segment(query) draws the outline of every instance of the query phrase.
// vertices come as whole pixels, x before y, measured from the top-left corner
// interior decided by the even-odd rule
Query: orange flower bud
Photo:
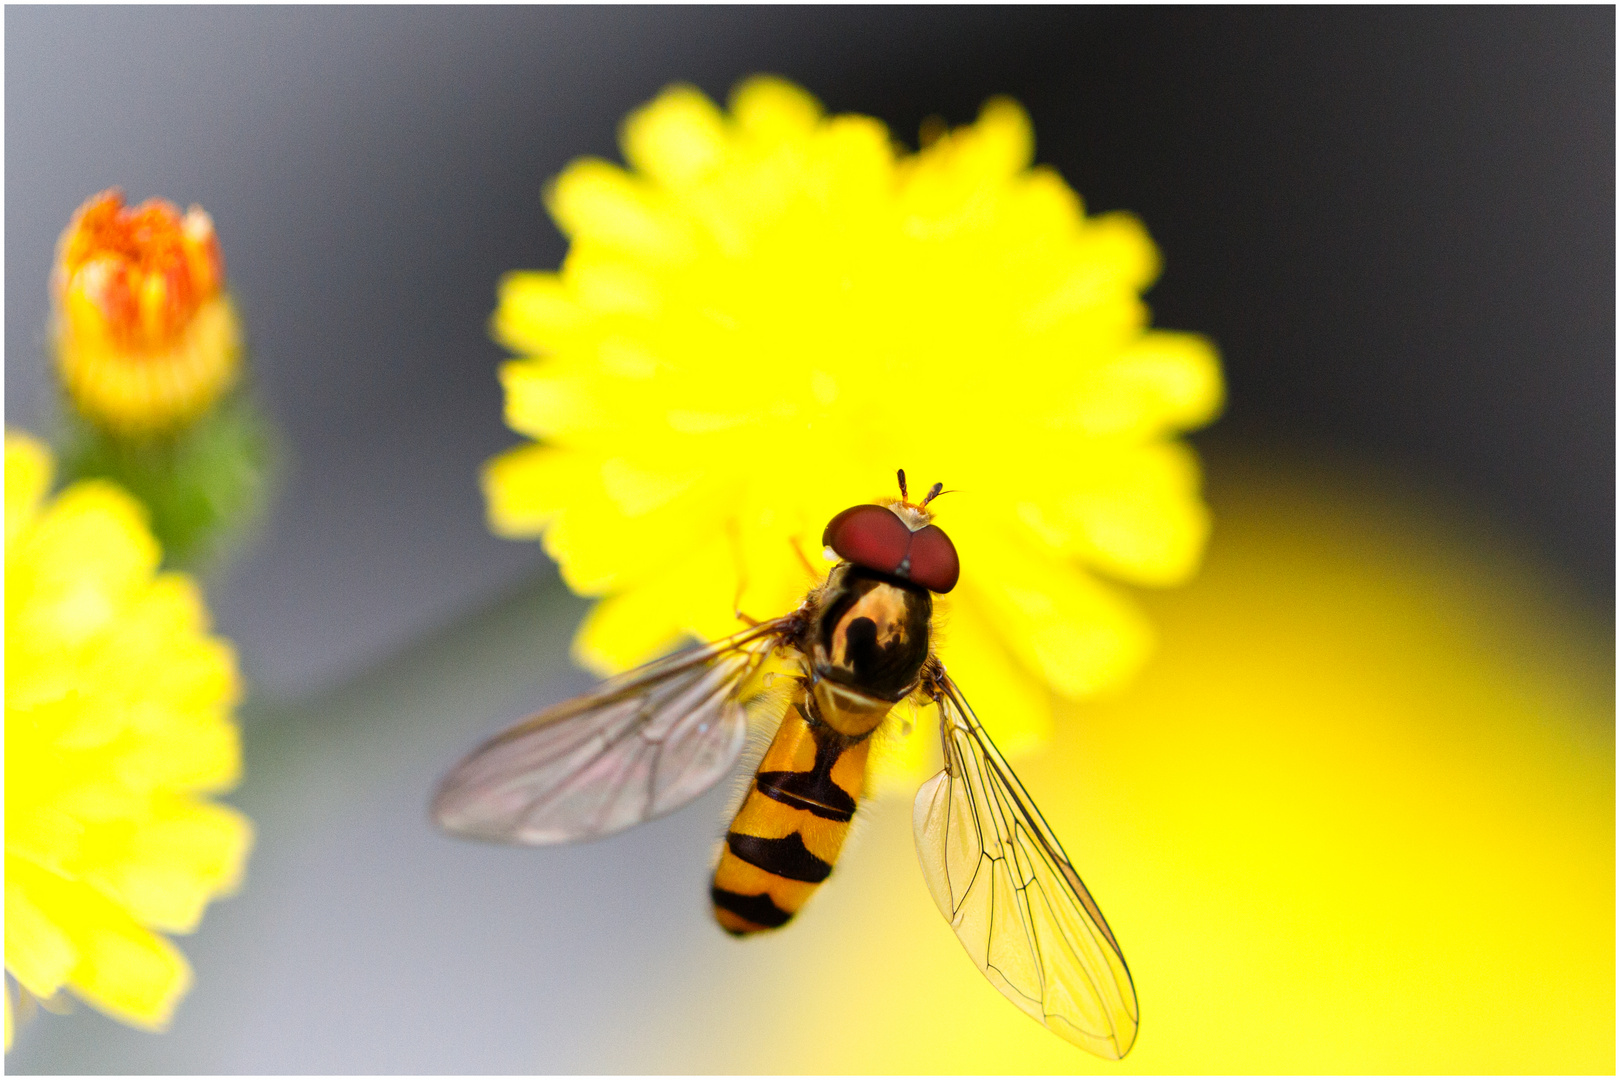
[[[168,201],[154,199],[126,208],[122,193],[114,188],[93,197],[81,206],[60,238],[51,283],[55,311],[52,332],[59,372],[74,402],[88,418],[124,434],[149,434],[178,426],[204,412],[233,384],[240,366],[240,330],[224,286],[223,260],[211,217],[196,205],[183,214]]]

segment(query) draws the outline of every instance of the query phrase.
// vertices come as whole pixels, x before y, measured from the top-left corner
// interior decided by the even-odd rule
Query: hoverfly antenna
[[[903,503],[908,501],[907,485],[904,470],[902,468],[897,470],[897,479],[902,498]]]
[[[928,493],[922,500],[918,507],[925,507],[934,499],[943,493],[943,482],[936,482],[931,488]]]

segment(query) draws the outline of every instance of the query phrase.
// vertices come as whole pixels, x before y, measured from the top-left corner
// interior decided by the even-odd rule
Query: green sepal
[[[152,530],[162,546],[165,567],[198,572],[210,569],[241,540],[262,515],[269,498],[280,454],[278,435],[271,421],[240,388],[220,400],[210,411],[186,427],[162,434],[133,437],[104,429],[70,409],[60,463],[64,481],[95,477],[113,480],[140,500],[150,512]]]

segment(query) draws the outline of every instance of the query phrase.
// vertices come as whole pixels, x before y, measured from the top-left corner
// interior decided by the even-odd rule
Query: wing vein
[[[933,895],[967,951],[992,984],[1027,1013],[1073,1043],[1107,1058],[1121,1058],[1133,1044],[1138,1026],[1138,1007],[1130,975],[1112,932],[1035,805],[949,677],[939,667],[936,677],[946,768],[920,790],[914,815],[919,856]]]
[[[773,654],[796,654],[790,644],[798,616],[789,615],[695,650],[658,660],[603,684],[599,689],[544,711],[487,741],[448,773],[432,804],[435,818],[446,830],[480,839],[531,844],[550,844],[602,837],[676,809],[708,789],[730,770],[745,743],[749,703],[739,697],[750,676]]]

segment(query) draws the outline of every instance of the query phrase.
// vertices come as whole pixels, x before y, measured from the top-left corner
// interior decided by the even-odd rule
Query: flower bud
[[[59,240],[51,284],[54,309],[51,334],[58,371],[75,406],[90,420],[121,435],[150,435],[180,427],[209,409],[236,380],[241,362],[241,329],[224,287],[223,261],[211,217],[195,205],[182,214],[173,204],[157,198],[126,208],[122,193],[114,188],[91,198],[80,207]]]

